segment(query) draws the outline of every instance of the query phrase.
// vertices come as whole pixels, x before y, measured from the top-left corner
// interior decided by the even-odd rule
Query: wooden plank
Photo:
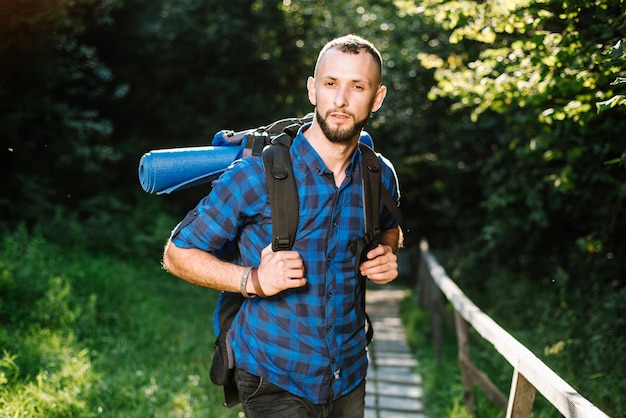
[[[441,362],[443,355],[443,332],[442,321],[439,308],[436,300],[441,299],[441,294],[437,286],[430,280],[428,280],[429,284],[429,303],[431,322],[431,331],[433,338],[437,362]]]
[[[506,418],[530,418],[535,397],[536,391],[535,387],[530,384],[526,378],[521,374],[517,368],[514,371],[508,405],[506,414]]]
[[[455,325],[458,349],[458,361],[461,372],[464,391],[464,396],[466,408],[473,413],[475,410],[475,398],[473,390],[473,380],[468,365],[472,365],[471,360],[467,322],[455,311]]]
[[[463,367],[466,368],[472,380],[483,392],[492,403],[497,406],[500,410],[505,411],[507,407],[507,398],[488,377],[488,376],[479,369],[471,362],[463,365]]]
[[[417,292],[419,306],[423,308],[428,308],[428,283],[433,281],[432,280],[429,273],[427,263],[420,257],[420,261],[418,264]]]
[[[500,354],[515,368],[550,402],[567,418],[580,418],[584,417],[599,418],[609,417],[581,395],[542,362],[529,350],[519,342],[476,306],[447,275],[444,270],[429,251],[427,241],[421,241],[422,257],[427,266],[434,283],[438,286],[457,311],[485,340],[489,341]]]

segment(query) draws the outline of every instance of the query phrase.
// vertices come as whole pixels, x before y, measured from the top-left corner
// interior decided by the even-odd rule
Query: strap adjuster
[[[273,247],[274,251],[287,251],[291,249],[291,243],[289,237],[285,237],[275,236],[274,239]]]

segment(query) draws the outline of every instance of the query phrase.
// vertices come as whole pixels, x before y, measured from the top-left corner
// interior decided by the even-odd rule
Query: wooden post
[[[418,265],[417,292],[418,306],[422,308],[429,308],[428,299],[428,286],[431,281],[428,269],[425,261],[420,258]]]
[[[431,330],[433,337],[434,346],[437,362],[440,363],[443,356],[443,337],[442,320],[439,308],[440,303],[437,301],[441,299],[440,290],[429,274],[428,280],[429,292],[428,296],[429,298],[429,307],[431,318]]]
[[[422,264],[420,247],[417,245],[413,245],[403,249],[408,253],[409,265],[410,277],[414,280],[413,284],[419,287],[420,274],[419,271],[420,265]]]
[[[473,390],[473,381],[470,370],[467,368],[471,364],[470,347],[469,342],[468,327],[466,322],[460,314],[455,309],[455,325],[458,348],[458,361],[461,372],[464,389],[464,396],[466,407],[470,413],[473,413],[475,409],[475,398]]]
[[[511,388],[507,410],[506,418],[530,418],[536,393],[536,389],[516,368],[514,371]]]

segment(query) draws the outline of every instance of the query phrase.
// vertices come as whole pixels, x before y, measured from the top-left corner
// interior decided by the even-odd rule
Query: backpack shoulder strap
[[[262,157],[265,170],[269,201],[272,212],[272,251],[290,250],[294,244],[299,218],[299,200],[296,181],[290,156],[290,147],[300,125],[295,124],[285,128],[283,132],[272,140],[271,144],[264,148]]]
[[[379,218],[379,209],[381,193],[381,183],[380,162],[375,152],[367,145],[359,143],[359,148],[362,154],[362,179],[363,199],[365,230],[366,234],[371,234],[371,239],[380,235]]]
[[[369,146],[360,143],[359,148],[362,154],[362,161],[361,165],[362,177],[362,192],[365,233],[354,244],[354,252],[356,256],[355,271],[355,276],[359,278],[359,265],[364,261],[368,251],[378,245],[381,235],[379,214],[380,210],[380,202],[382,189],[388,193],[386,189],[381,186],[380,160],[376,154]]]
[[[380,200],[403,228],[403,218],[395,200],[386,188],[382,187],[381,174],[381,163],[377,154],[367,144],[359,143],[359,148],[362,154],[362,182],[364,217],[365,234],[356,242],[355,249],[356,260],[355,267],[355,276],[360,279],[361,305],[355,304],[356,309],[363,309],[367,324],[366,335],[366,340],[369,345],[373,337],[373,328],[369,317],[365,311],[366,278],[359,274],[359,264],[365,260],[367,252],[379,244],[381,235],[380,222]]]
[[[380,237],[381,233],[379,215],[381,188],[381,183],[380,162],[375,152],[367,145],[359,143],[359,148],[362,154],[362,161],[361,165],[362,177],[362,194],[363,202],[365,234],[357,241],[355,249],[356,260],[355,265],[355,275],[359,280],[361,304],[355,303],[355,309],[363,311],[366,319],[366,341],[368,346],[373,337],[373,327],[370,318],[365,311],[366,299],[366,278],[360,275],[359,266],[366,256],[366,253],[380,243]]]
[[[379,229],[379,209],[381,199],[384,207],[388,209],[393,217],[398,223],[403,231],[407,231],[405,225],[403,216],[398,206],[396,201],[385,187],[382,187],[380,170],[381,168],[380,160],[374,150],[365,144],[359,143],[360,149],[363,155],[363,164],[367,170],[363,168],[364,200],[365,222],[366,233]],[[372,193],[370,197],[366,195]],[[373,211],[374,213],[367,213]]]

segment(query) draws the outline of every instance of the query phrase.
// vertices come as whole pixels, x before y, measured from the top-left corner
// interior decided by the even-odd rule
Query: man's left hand
[[[368,260],[362,263],[359,268],[362,275],[369,278],[373,282],[377,284],[385,284],[390,282],[398,277],[398,269],[397,256],[393,251],[391,247],[387,245],[379,245],[367,253]]]

